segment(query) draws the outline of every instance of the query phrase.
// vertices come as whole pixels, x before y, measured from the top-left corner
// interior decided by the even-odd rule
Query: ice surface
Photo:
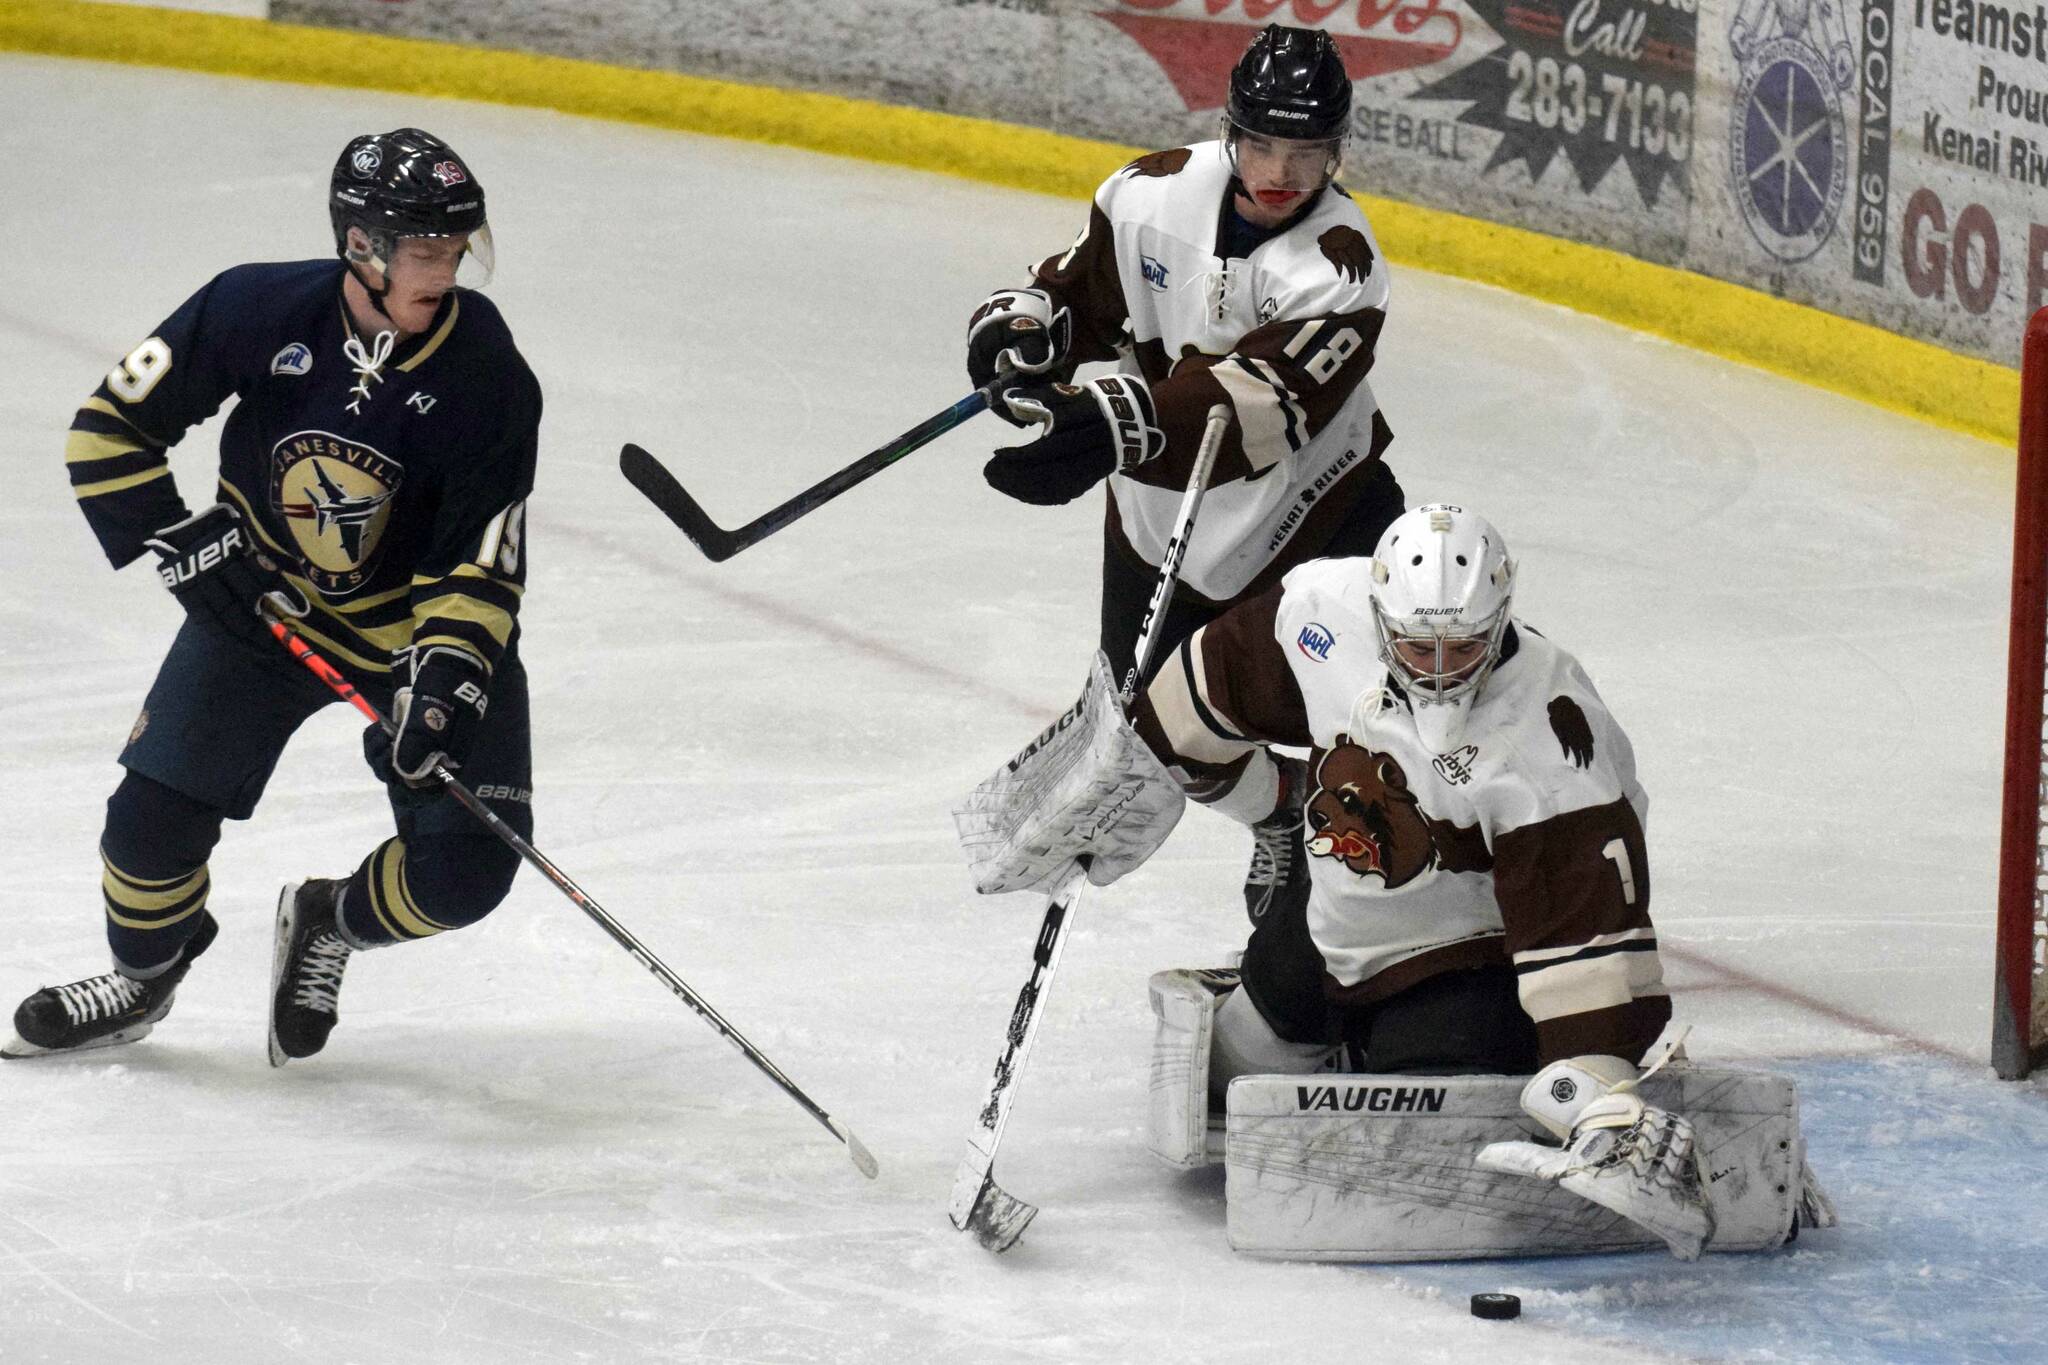
[[[964,393],[959,344],[973,304],[1072,235],[1080,205],[822,158],[510,109],[0,57],[1,278],[0,728],[7,932],[0,1001],[102,968],[95,845],[118,751],[177,613],[143,570],[108,574],[62,477],[63,428],[100,373],[211,274],[238,261],[324,255],[326,167],[350,134],[418,122],[456,143],[490,188],[502,305],[548,394],[525,653],[534,682],[540,844],[876,1153],[880,1182],[536,877],[477,929],[356,961],[335,1040],[317,1061],[268,1069],[263,1020],[271,904],[282,880],[351,868],[387,828],[340,707],[307,727],[253,823],[231,826],[212,867],[223,934],[153,1038],[135,1047],[0,1071],[0,1361],[1213,1361],[2036,1360],[2048,1353],[2044,1090],[1988,1080],[1986,1047],[2011,457],[1999,450],[1500,293],[1401,269],[1374,382],[1398,435],[1391,457],[1411,499],[1467,499],[1499,523],[1525,565],[1517,608],[1581,655],[1633,736],[1651,797],[1656,911],[1696,1056],[1789,1069],[1804,1082],[1813,1160],[1844,1218],[1786,1254],[1679,1265],[1657,1256],[1384,1270],[1254,1263],[1228,1251],[1215,1174],[1169,1174],[1143,1153],[1148,974],[1237,947],[1243,831],[1193,814],[1160,857],[1080,913],[998,1168],[1005,1187],[1044,1210],[1016,1251],[994,1260],[946,1223],[947,1188],[1028,958],[1038,907],[1028,896],[976,901],[951,838],[950,804],[1079,690],[1094,632],[1099,503],[1041,512],[992,496],[977,464],[1009,432],[984,417],[727,565],[709,566],[616,473],[620,443],[646,443],[729,525],[754,515]],[[1505,1286],[1525,1295],[1519,1323],[1470,1320],[1465,1294]],[[209,487],[212,426],[175,460],[188,499]]]

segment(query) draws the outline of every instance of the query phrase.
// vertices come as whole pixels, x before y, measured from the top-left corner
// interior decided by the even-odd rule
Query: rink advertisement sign
[[[1329,33],[1354,83],[1441,61],[1458,49],[1466,25],[1460,12],[1449,0],[1236,0],[1095,0],[1094,12],[1132,40],[1165,73],[1189,111],[1219,110],[1227,99],[1229,73],[1252,39],[1269,23],[1320,28]]]
[[[1267,23],[1318,27],[1330,33],[1357,87],[1344,179],[1351,188],[1619,251],[1775,295],[2011,366],[2025,314],[2048,301],[2048,0],[840,0],[830,5],[764,5],[748,0],[474,0],[462,5],[352,0],[273,0],[273,17],[569,56],[909,104],[1150,149],[1214,137],[1232,65]],[[1170,291],[1181,284],[1152,269],[1147,284]]]
[[[1413,99],[1466,102],[1458,122],[1499,134],[1483,168],[1484,173],[1518,161],[1536,183],[1561,156],[1584,193],[1591,194],[1617,164],[1625,167],[1643,205],[1654,206],[1668,186],[1686,195],[1695,124],[1696,0],[1470,0],[1471,6],[1503,43],[1420,90]]]
[[[1898,0],[1896,44],[1900,92],[1894,127],[1898,163],[1915,168],[1909,179],[1895,181],[1898,279],[1937,332],[1963,338],[1987,335],[2011,351],[2027,316],[2048,303],[2048,10],[2038,3],[2002,4],[1985,0]]]
[[[1848,106],[1856,64],[1847,27],[1837,0],[1742,0],[1729,27],[1728,41],[1739,75],[1731,108],[1729,162],[1735,201],[1748,232],[1771,258],[1790,265],[1813,256],[1835,231],[1848,184]]]

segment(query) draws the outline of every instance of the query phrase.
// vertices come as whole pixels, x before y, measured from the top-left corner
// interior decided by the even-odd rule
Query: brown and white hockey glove
[[[1164,452],[1166,443],[1148,386],[1140,376],[1117,374],[1098,377],[1080,385],[1044,384],[1006,389],[997,407],[1006,407],[1013,415],[1041,424],[1044,433],[1027,445],[998,449],[983,468],[988,484],[1006,495],[1034,505],[1060,505],[1071,501],[1114,472],[1126,472]]]

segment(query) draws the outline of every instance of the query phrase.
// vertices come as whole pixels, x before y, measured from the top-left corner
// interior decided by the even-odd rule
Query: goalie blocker
[[[1229,1085],[1223,1114],[1213,1114],[1208,1081],[1215,1011],[1235,985],[1234,973],[1178,969],[1153,975],[1150,992],[1156,1027],[1150,1078],[1149,1146],[1163,1161],[1185,1169],[1223,1161],[1227,1175],[1227,1226],[1232,1248],[1264,1258],[1382,1262],[1607,1252],[1663,1247],[1657,1234],[1563,1185],[1477,1165],[1480,1152],[1492,1144],[1550,1136],[1522,1107],[1527,1077],[1303,1074],[1239,1075]],[[1797,1228],[1833,1226],[1835,1212],[1806,1164],[1795,1087],[1789,1077],[1675,1064],[1642,1079],[1643,1102],[1690,1121],[1712,1230],[1704,1249],[1727,1252],[1772,1249],[1796,1236]]]

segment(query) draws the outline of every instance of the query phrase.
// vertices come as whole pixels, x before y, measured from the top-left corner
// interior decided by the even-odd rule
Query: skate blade
[[[135,1042],[148,1035],[153,1030],[153,1021],[137,1024],[68,1048],[45,1048],[28,1042],[15,1033],[0,1048],[0,1059],[17,1060],[50,1055],[68,1055]]]
[[[276,1028],[277,999],[287,960],[287,949],[296,928],[296,897],[304,881],[287,883],[280,893],[273,950],[273,962],[270,980],[270,1008],[267,1018],[268,1055],[271,1068],[283,1067],[292,1058],[283,1050]]]

